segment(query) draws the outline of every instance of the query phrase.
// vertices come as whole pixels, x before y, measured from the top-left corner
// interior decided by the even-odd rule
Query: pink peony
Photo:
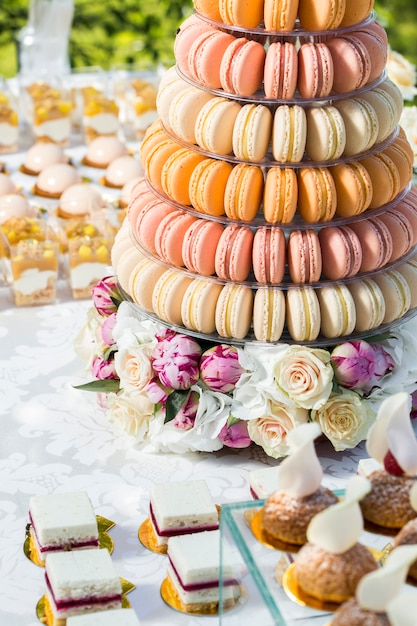
[[[204,383],[210,390],[227,393],[232,391],[244,371],[239,362],[239,357],[238,350],[233,346],[220,344],[204,352],[200,361],[200,376]]]
[[[113,329],[116,323],[117,319],[117,313],[115,312],[110,315],[106,317],[101,327],[101,337],[103,341],[106,345],[111,346],[117,343],[113,337]]]
[[[362,340],[357,341],[346,342],[335,347],[331,354],[331,361],[334,371],[335,379],[338,384],[344,387],[369,392],[374,385],[376,373],[376,365],[377,357],[372,345]]]
[[[182,430],[190,430],[194,426],[195,418],[197,413],[199,401],[199,394],[195,392],[190,392],[185,403],[175,416],[171,423],[175,427]]]
[[[245,448],[250,446],[252,442],[248,432],[248,425],[246,421],[242,420],[235,420],[233,418],[224,425],[219,434],[220,441],[226,446],[232,448]]]
[[[99,356],[93,360],[92,367],[92,373],[95,378],[101,380],[112,379],[117,378],[113,360],[105,360]]]
[[[108,276],[99,281],[92,290],[92,298],[94,306],[101,315],[108,316],[117,311],[119,304],[123,299],[119,287],[116,276]]]
[[[152,353],[151,358],[152,366],[160,381],[164,386],[173,389],[180,389],[185,390],[189,388],[199,380],[199,369],[198,365],[201,354],[201,349],[197,342],[185,335],[177,333],[169,329],[167,329],[156,335],[157,343]]]
[[[168,395],[167,390],[162,387],[158,378],[154,377],[147,385],[145,390],[150,400],[155,404],[164,403],[167,399]]]

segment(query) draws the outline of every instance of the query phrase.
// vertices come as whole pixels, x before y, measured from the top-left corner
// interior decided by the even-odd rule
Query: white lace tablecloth
[[[127,597],[144,626],[176,625],[191,626],[218,624],[218,617],[197,617],[180,614],[163,603],[160,594],[160,586],[166,572],[166,557],[147,551],[138,541],[138,528],[148,515],[149,487],[155,481],[205,479],[217,504],[250,500],[248,476],[251,470],[278,462],[265,456],[259,448],[240,451],[223,450],[219,452],[178,455],[142,453],[127,434],[113,430],[97,403],[95,394],[75,390],[72,386],[87,381],[88,376],[73,349],[74,338],[84,322],[85,314],[91,302],[72,302],[64,287],[59,294],[57,305],[17,309],[12,307],[7,289],[0,289],[0,492],[0,547],[1,579],[0,624],[6,626],[38,626],[35,607],[44,590],[44,571],[26,558],[23,548],[30,495],[81,490],[87,490],[97,514],[113,520],[116,524],[110,531],[114,544],[113,560],[119,575],[137,586]],[[324,442],[317,445],[325,471],[325,484],[332,488],[344,487],[346,480],[356,469],[359,458],[364,455],[363,446],[346,453],[335,453],[330,445]]]

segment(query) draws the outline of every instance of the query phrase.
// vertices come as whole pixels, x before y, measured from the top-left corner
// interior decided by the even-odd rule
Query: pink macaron
[[[182,72],[188,75],[188,56],[190,48],[198,36],[211,32],[216,29],[205,21],[192,14],[184,20],[178,29],[176,35],[174,42],[174,54],[178,66]]]
[[[168,213],[160,222],[155,232],[155,246],[156,252],[160,259],[174,266],[179,267],[183,266],[184,262],[182,252],[182,243],[188,229],[197,218],[189,214],[179,210]]]
[[[259,227],[254,235],[252,255],[253,270],[256,280],[262,284],[278,284],[283,280],[285,269],[286,247],[285,236],[282,229],[274,227],[270,228],[264,227]]]
[[[192,272],[196,273],[203,276],[209,276],[215,273],[215,256],[218,243],[224,229],[221,223],[204,219],[196,219],[187,230],[184,236],[182,244],[182,255],[185,267]]]
[[[228,33],[215,30],[211,30],[198,36],[191,46],[188,55],[188,73],[192,78],[204,87],[215,89],[220,89],[222,86],[220,69],[222,60],[228,46],[235,41],[234,37]]]
[[[161,221],[169,214],[175,211],[173,206],[157,198],[156,197],[143,205],[141,210],[137,214],[135,224],[132,223],[132,228],[134,235],[142,247],[152,255],[156,255],[155,238],[156,232]]]
[[[350,223],[350,228],[356,233],[360,241],[362,252],[362,259],[360,268],[360,272],[372,272],[384,266],[390,260],[393,250],[393,243],[391,234],[385,223],[377,217],[375,217]]]
[[[321,42],[307,42],[302,44],[298,52],[298,80],[297,84],[300,95],[304,98],[311,98],[324,97],[330,94],[333,86],[334,72],[333,59],[326,44]]]
[[[411,223],[405,215],[401,212],[394,209],[385,212],[379,216],[379,219],[386,225],[390,232],[393,243],[393,252],[388,262],[393,262],[399,259],[408,253],[411,248],[413,237],[413,231]]]
[[[252,230],[244,226],[239,226],[231,224],[225,228],[218,242],[215,258],[215,270],[218,277],[222,279],[240,282],[246,280],[252,268],[252,251],[254,235]]]
[[[244,96],[252,96],[261,86],[264,73],[265,57],[266,55],[264,47],[257,41],[249,40],[243,37],[238,37],[229,44],[222,58],[220,66],[220,79],[223,90],[228,93]]]
[[[318,236],[320,243],[322,258],[322,270],[325,277],[331,280],[338,280],[351,277],[357,274],[360,270],[362,259],[362,249],[359,237],[349,226],[330,226],[321,229]]]
[[[289,42],[272,42],[267,50],[264,68],[264,89],[266,97],[270,98],[287,100],[293,97],[297,85],[298,67],[297,51],[294,44]]]
[[[330,52],[333,62],[334,69],[333,90],[338,93],[347,93],[363,87],[369,80],[371,69],[371,60],[369,51],[362,39],[352,34],[345,34],[345,35],[330,39],[326,42]]]
[[[287,255],[288,270],[292,281],[297,284],[318,282],[320,278],[322,270],[322,255],[318,236],[315,230],[310,229],[305,230],[296,230],[292,231],[288,240]]]

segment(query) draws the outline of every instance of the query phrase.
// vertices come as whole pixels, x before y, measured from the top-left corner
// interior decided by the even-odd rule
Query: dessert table
[[[113,520],[115,525],[109,532],[114,542],[113,561],[120,576],[136,586],[127,597],[144,626],[219,624],[218,616],[185,615],[167,606],[161,598],[160,587],[166,573],[166,557],[149,551],[138,540],[138,529],[148,515],[150,485],[155,481],[206,480],[215,501],[218,505],[250,500],[249,475],[251,470],[275,465],[279,462],[265,455],[259,447],[240,450],[224,449],[216,453],[154,454],[142,451],[126,432],[115,430],[100,407],[95,394],[78,390],[73,387],[90,379],[73,347],[74,339],[81,328],[91,301],[73,301],[67,283],[59,285],[56,304],[29,308],[14,308],[9,289],[0,288],[0,412],[2,427],[0,466],[0,536],[1,588],[0,623],[16,626],[37,626],[36,606],[44,591],[44,571],[27,558],[23,549],[30,496],[58,492],[87,490],[97,515]],[[358,461],[365,454],[363,444],[350,451],[335,453],[329,442],[318,442],[317,449],[325,471],[324,483],[331,488],[343,488],[347,478],[355,472]]]

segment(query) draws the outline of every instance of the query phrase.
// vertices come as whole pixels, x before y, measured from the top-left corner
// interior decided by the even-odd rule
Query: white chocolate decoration
[[[291,497],[300,498],[304,497],[313,493],[320,487],[323,475],[323,471],[315,450],[314,441],[321,433],[320,427],[316,422],[299,425],[287,434],[287,440],[290,450],[289,456],[282,461],[278,478],[278,488],[283,491]]]
[[[383,463],[385,455],[390,451],[403,471],[411,476],[417,475],[417,440],[411,424],[410,413],[410,396],[405,392],[399,392],[383,401],[379,408],[376,420],[369,431],[366,446],[369,455],[377,461]]]
[[[393,626],[415,626],[416,622],[417,608],[417,590],[411,588],[406,590],[405,589],[390,602],[387,608],[386,612],[388,616],[390,624]]]
[[[351,548],[356,544],[361,533],[364,525],[362,513],[358,502],[371,490],[371,484],[369,480],[359,475],[355,475],[349,480],[346,491],[344,500],[327,508],[314,516],[307,529],[307,538],[309,542],[319,546],[326,551],[335,554],[342,554]]]
[[[366,575],[360,580],[356,592],[356,598],[360,606],[364,609],[375,612],[385,612],[390,602],[399,594],[406,579],[409,567],[417,557],[417,545],[402,545],[394,549],[388,556],[383,566],[372,572]]]

